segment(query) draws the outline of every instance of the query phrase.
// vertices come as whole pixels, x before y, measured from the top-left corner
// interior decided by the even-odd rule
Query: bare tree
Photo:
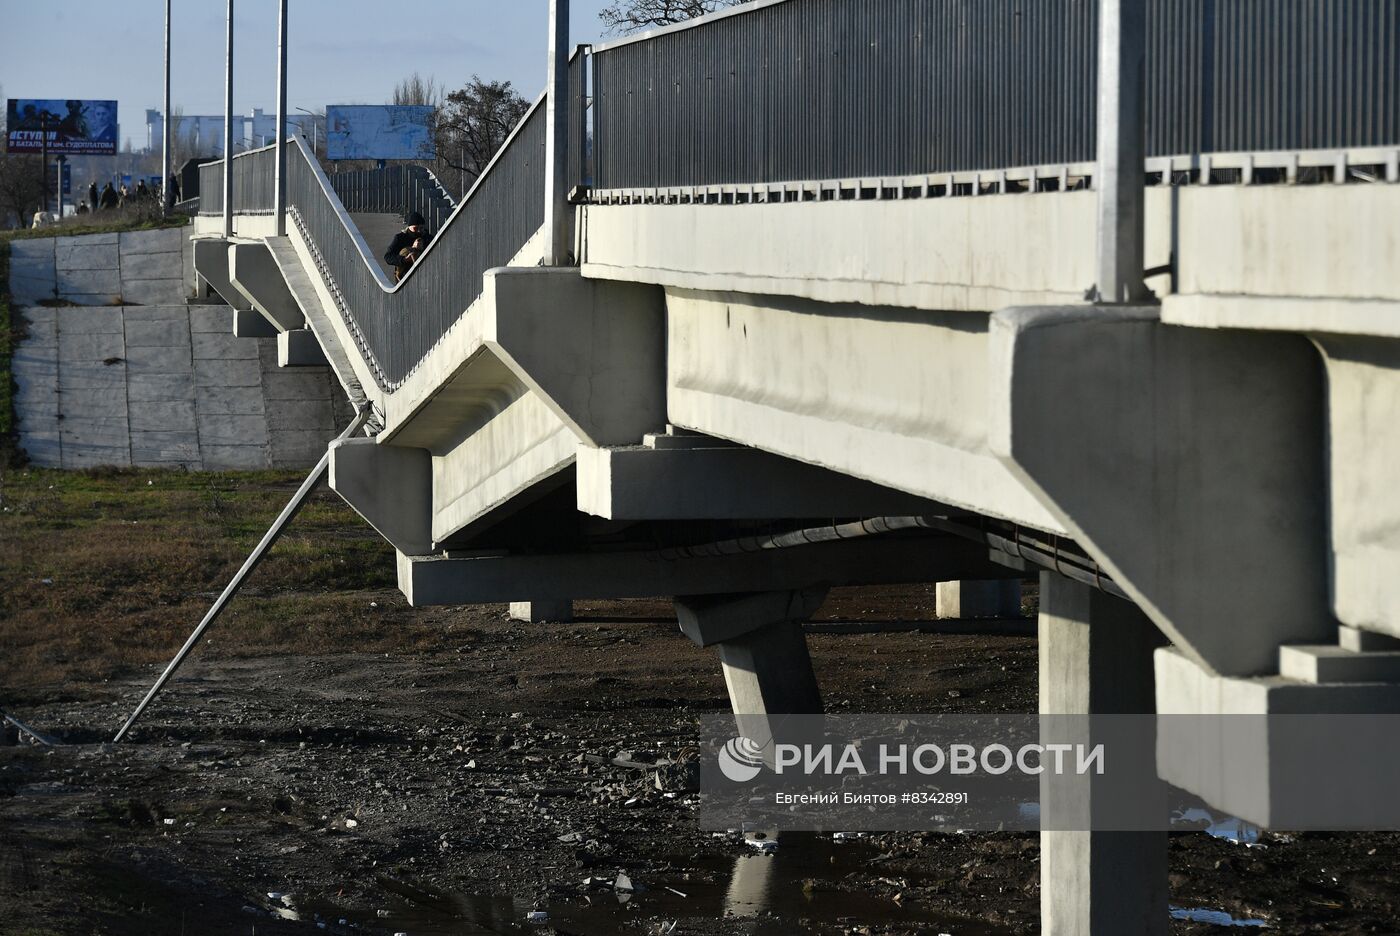
[[[442,96],[442,86],[431,76],[424,78],[416,72],[398,83],[394,89],[391,104],[396,105],[424,105],[438,107]]]
[[[529,108],[529,102],[517,92],[510,81],[485,81],[474,75],[467,85],[448,94],[444,104],[437,113],[435,139],[439,163],[456,173],[459,192],[463,191],[475,181]]]
[[[599,12],[599,17],[608,32],[615,35],[626,34],[649,28],[663,26],[684,21],[713,12],[725,7],[736,5],[741,0],[614,0]]]
[[[44,199],[44,182],[42,160],[38,155],[0,154],[0,226],[8,225],[12,221],[20,226],[25,226],[34,212],[38,210]]]

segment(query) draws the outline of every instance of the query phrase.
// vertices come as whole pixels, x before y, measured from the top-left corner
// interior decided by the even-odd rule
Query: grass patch
[[[77,215],[40,228],[20,228],[9,230],[0,230],[0,244],[15,240],[51,237],[64,237],[103,233],[150,230],[188,226],[192,219],[184,215],[161,216],[157,207],[143,205],[119,208],[92,214]]]
[[[194,473],[167,469],[92,469],[84,472],[14,467],[0,471],[0,655],[0,703],[48,697],[73,681],[102,681],[169,658],[206,611],[301,482],[300,474],[280,471]],[[412,611],[396,590],[394,550],[331,492],[323,488],[314,495],[211,632],[211,650],[217,654],[326,653],[345,650],[391,652],[420,650],[438,639],[430,617]]]
[[[0,467],[18,465],[22,460],[17,441],[17,421],[14,405],[15,385],[12,364],[14,351],[21,339],[21,323],[17,310],[12,311],[9,287],[9,241],[0,240]]]

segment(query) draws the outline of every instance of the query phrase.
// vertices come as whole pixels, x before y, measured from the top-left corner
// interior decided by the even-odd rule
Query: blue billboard
[[[341,105],[327,107],[327,159],[365,159],[430,160],[435,159],[435,148],[431,130],[431,119],[435,108],[425,105]]]
[[[7,103],[7,150],[11,153],[41,153],[46,149],[51,155],[116,155],[118,140],[117,102],[113,100],[9,99]]]

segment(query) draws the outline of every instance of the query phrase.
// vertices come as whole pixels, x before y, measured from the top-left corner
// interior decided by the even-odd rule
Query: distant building
[[[185,150],[222,157],[224,141],[224,117],[217,115],[181,115],[172,137],[185,140]],[[274,140],[276,135],[276,114],[266,114],[262,108],[254,108],[250,115],[236,115],[233,131],[235,152],[266,145]],[[318,134],[324,138],[324,118],[303,114],[294,114],[287,117],[288,133],[301,133],[309,137]],[[157,109],[146,109],[146,152],[160,151],[164,123],[163,114]]]

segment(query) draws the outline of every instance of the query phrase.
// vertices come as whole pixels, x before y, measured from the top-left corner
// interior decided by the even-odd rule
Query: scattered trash
[[[774,854],[778,851],[779,843],[775,841],[767,839],[746,839],[747,843],[761,854]]]
[[[357,820],[347,818],[344,823],[347,829],[352,829],[356,828],[359,824]]]
[[[537,910],[529,912],[526,916],[526,922],[538,925],[547,923],[549,920],[549,912]]]
[[[667,885],[664,889],[682,898],[688,898],[688,894]]]
[[[617,891],[626,892],[631,892],[635,890],[633,883],[629,876],[620,872],[614,882],[614,887]]]
[[[173,826],[176,820],[173,818],[165,818],[162,823],[167,826]]]
[[[378,909],[376,912],[378,918],[383,919],[391,917],[391,911],[386,909]]]

